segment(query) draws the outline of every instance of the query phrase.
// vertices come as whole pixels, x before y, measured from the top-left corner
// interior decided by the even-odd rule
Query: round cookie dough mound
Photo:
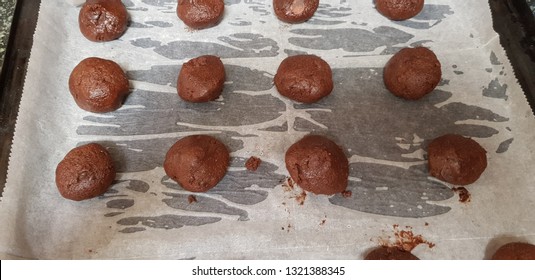
[[[419,258],[415,256],[411,253],[406,251],[401,250],[395,247],[380,247],[371,251],[366,255],[365,260],[419,260]]]
[[[167,153],[164,164],[164,170],[169,177],[177,182],[185,189],[192,192],[204,192],[214,187],[223,178],[227,171],[229,164],[230,156],[226,146],[214,137],[203,135],[195,135],[182,138],[173,145]]]
[[[79,17],[79,25],[81,33],[88,39],[95,42],[110,41],[118,38],[126,31],[128,22],[128,15],[125,5],[119,0],[87,0],[80,10]]]
[[[526,243],[517,242],[513,242],[504,245],[497,250],[492,257],[492,260],[535,260],[535,245],[530,244]]]
[[[69,79],[69,89],[75,101],[79,107],[90,112],[101,113],[113,111],[119,108],[130,91],[128,79],[126,75],[119,65],[113,61],[94,57],[83,59],[73,70]]]
[[[56,169],[56,184],[61,195],[68,199],[78,201],[84,200],[96,197],[106,192],[114,180],[116,175],[116,171],[114,167],[113,161],[108,151],[100,145],[95,143],[90,143],[71,150],[58,165]]]
[[[313,16],[319,5],[319,0],[273,0],[274,11],[279,20],[289,23],[298,23],[303,22],[309,19]]]
[[[449,183],[457,185],[467,185],[475,182],[487,167],[486,151],[475,141],[469,138],[454,134],[448,134],[432,140],[428,147],[428,157],[429,171],[432,176]]]
[[[424,4],[424,0],[375,0],[376,9],[383,15],[389,19],[398,21],[405,20],[411,18],[415,16],[422,11]]]
[[[348,160],[343,151],[336,143],[322,136],[316,135],[308,135],[292,145],[287,151],[285,157],[286,167],[291,177],[302,189],[317,194],[323,194],[330,195],[343,192],[346,188],[348,184],[349,167]]]
[[[441,65],[435,54],[427,48],[423,47],[417,47],[415,48],[405,48],[401,50],[390,59],[384,68],[383,79],[388,90],[393,94],[399,97],[410,100],[416,100],[421,98],[433,91],[440,81],[442,76]]]
[[[214,26],[218,24],[223,17],[224,11],[224,0],[179,0],[177,7],[177,14],[180,19],[188,26],[195,29],[202,29]]]
[[[293,100],[305,103],[313,103],[328,95],[332,92],[333,88],[332,71],[328,63],[319,57],[314,55],[295,55],[284,59],[279,66],[276,74],[274,78],[274,82],[277,89],[280,94]]]
[[[205,55],[192,59],[184,64],[181,69],[178,77],[177,86],[178,95],[183,99],[190,102],[205,102],[217,99],[221,95],[224,85],[226,75],[224,66],[219,57],[211,55]]]

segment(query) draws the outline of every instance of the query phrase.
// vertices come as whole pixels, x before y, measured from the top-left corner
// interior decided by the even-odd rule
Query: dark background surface
[[[535,0],[528,0],[528,3],[524,0],[489,0],[492,9],[494,29],[500,34],[500,42],[505,49],[513,67],[517,78],[521,86],[525,93],[532,110],[535,111],[535,17],[532,11],[535,11]]]
[[[18,0],[15,9],[3,64],[0,75],[0,196],[4,189],[8,163],[16,120],[29,57],[39,8],[40,0]],[[500,41],[504,47],[510,60],[520,84],[526,95],[531,108],[535,108],[535,0],[489,0],[493,16],[494,28],[500,35]]]

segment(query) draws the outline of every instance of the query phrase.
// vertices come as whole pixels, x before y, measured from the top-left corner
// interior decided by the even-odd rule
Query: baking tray
[[[4,62],[0,76],[0,186],[0,198],[6,182],[7,168],[18,110],[33,40],[33,36],[39,11],[40,0],[19,0],[17,2]],[[500,36],[500,42],[505,49],[521,86],[533,111],[535,107],[535,19],[526,1],[522,0],[489,0],[493,18],[494,28]]]
[[[167,214],[175,214],[178,213],[175,209],[186,205],[185,203],[179,205],[174,202],[185,197],[176,186],[166,184],[170,182],[162,176],[161,168],[149,173],[129,173],[125,172],[118,179],[129,179],[130,181],[121,184],[120,186],[109,193],[109,196],[89,202],[91,205],[106,205],[106,207],[90,207],[96,210],[95,212],[87,212],[77,204],[71,211],[57,211],[57,206],[66,205],[70,202],[60,199],[54,189],[49,188],[50,185],[53,185],[53,179],[49,175],[55,163],[62,152],[75,144],[75,141],[83,140],[86,141],[88,137],[70,137],[71,133],[62,134],[60,129],[56,127],[63,127],[64,124],[69,125],[69,122],[65,123],[54,120],[63,120],[56,117],[65,115],[58,109],[63,106],[61,102],[56,102],[55,98],[49,98],[35,103],[36,100],[41,100],[43,96],[55,97],[56,93],[65,93],[66,80],[71,64],[88,55],[77,51],[75,57],[68,57],[71,44],[79,46],[78,50],[87,51],[88,53],[101,53],[110,49],[104,45],[94,45],[81,46],[76,39],[79,35],[77,25],[65,24],[75,22],[77,17],[76,9],[65,9],[65,6],[61,4],[56,5],[55,1],[42,1],[43,5],[41,13],[44,19],[51,18],[54,20],[43,26],[38,26],[38,35],[35,40],[33,48],[26,48],[26,55],[32,49],[32,62],[28,67],[29,78],[25,80],[25,95],[22,98],[21,107],[17,122],[17,132],[12,147],[10,177],[2,203],[2,207],[9,205],[10,207],[1,212],[5,217],[8,214],[10,218],[5,223],[7,229],[17,229],[21,221],[40,221],[23,230],[29,235],[24,239],[38,241],[28,246],[34,252],[45,249],[39,253],[23,252],[23,250],[11,251],[18,256],[52,258],[57,255],[63,257],[73,256],[75,258],[77,257],[101,258],[107,256],[112,256],[115,251],[124,252],[124,256],[130,257],[137,254],[124,252],[124,250],[114,250],[120,247],[106,246],[105,249],[99,246],[102,244],[99,240],[95,240],[97,237],[90,233],[86,236],[81,233],[64,231],[59,223],[63,223],[65,219],[71,219],[73,213],[83,213],[88,219],[76,219],[76,223],[80,224],[71,228],[84,228],[85,221],[95,221],[99,227],[92,227],[96,232],[104,232],[114,234],[112,240],[121,244],[127,239],[139,239],[139,237],[149,236],[146,240],[161,240],[169,237],[169,241],[177,241],[175,232],[161,229],[176,226],[159,218],[154,225],[152,217],[169,217]],[[258,252],[263,254],[268,251],[272,250],[273,254],[278,256],[289,256],[293,254],[299,254],[300,256],[308,256],[308,253],[318,253],[316,249],[320,247],[309,246],[311,249],[301,248],[293,245],[291,238],[288,238],[288,234],[300,233],[301,234],[316,235],[316,232],[305,232],[303,226],[318,226],[318,235],[328,237],[332,236],[331,232],[335,232],[339,228],[331,226],[331,221],[342,221],[348,228],[359,229],[356,231],[364,234],[353,234],[342,227],[343,229],[331,248],[340,248],[340,250],[330,250],[330,254],[337,254],[338,257],[340,251],[345,250],[345,256],[355,257],[355,249],[345,245],[354,241],[360,251],[381,242],[369,239],[367,236],[383,235],[379,231],[383,232],[393,225],[402,224],[404,221],[409,221],[410,225],[401,225],[406,229],[406,227],[415,227],[415,231],[424,231],[426,236],[434,236],[433,241],[437,239],[436,236],[442,236],[436,233],[448,232],[453,224],[467,216],[473,217],[472,221],[465,224],[466,227],[455,231],[461,233],[449,238],[455,239],[458,244],[464,243],[457,248],[453,245],[445,251],[436,250],[428,250],[426,255],[430,260],[447,251],[448,258],[455,258],[460,255],[453,252],[473,247],[475,250],[469,250],[473,252],[483,252],[483,246],[487,246],[486,237],[496,238],[487,242],[492,247],[496,242],[503,240],[503,234],[509,232],[509,221],[520,221],[517,218],[522,215],[515,215],[516,205],[523,205],[518,202],[523,200],[510,199],[510,203],[501,204],[504,208],[512,211],[503,211],[509,215],[496,215],[494,203],[487,203],[505,195],[500,192],[502,186],[518,185],[522,191],[507,193],[507,198],[518,196],[528,197],[531,204],[533,196],[526,196],[525,193],[534,194],[527,186],[533,185],[533,178],[522,174],[527,174],[529,164],[524,165],[524,169],[516,169],[518,176],[510,176],[510,178],[517,178],[519,181],[506,179],[504,181],[496,180],[499,183],[489,184],[488,182],[495,182],[494,180],[509,176],[501,176],[499,172],[489,172],[490,177],[482,178],[487,181],[481,185],[489,185],[492,191],[480,192],[483,188],[473,188],[474,199],[470,203],[473,207],[459,206],[454,196],[453,190],[443,188],[445,192],[439,194],[442,197],[450,196],[452,199],[447,201],[446,204],[413,204],[412,207],[398,207],[398,200],[408,196],[398,193],[392,195],[393,201],[389,201],[394,204],[359,203],[348,205],[347,202],[359,199],[361,202],[365,197],[366,201],[374,201],[367,195],[359,195],[361,192],[358,186],[351,188],[354,194],[352,198],[342,199],[339,195],[338,200],[330,200],[335,198],[329,198],[330,204],[347,203],[340,207],[357,206],[358,209],[353,209],[364,213],[380,214],[380,219],[375,219],[378,216],[362,215],[366,220],[356,219],[352,211],[350,215],[342,217],[339,210],[344,210],[336,207],[332,207],[327,203],[317,203],[327,198],[311,195],[303,206],[296,206],[299,210],[286,213],[287,202],[291,203],[294,199],[299,203],[298,196],[294,197],[294,194],[284,188],[284,177],[265,176],[259,177],[258,184],[263,185],[275,186],[277,183],[282,184],[281,188],[276,187],[267,200],[268,206],[274,206],[276,211],[269,211],[278,215],[271,219],[269,230],[265,230],[266,224],[264,220],[259,220],[254,218],[259,217],[258,214],[262,214],[262,209],[255,208],[250,210],[260,210],[260,211],[241,211],[241,208],[236,207],[240,211],[230,212],[232,217],[225,218],[222,223],[213,222],[213,225],[208,225],[204,227],[185,227],[181,231],[192,232],[191,236],[200,236],[197,233],[207,229],[217,229],[223,227],[222,230],[240,237],[233,240],[237,243],[232,245],[234,247],[244,246],[243,244],[247,244],[247,237],[250,228],[261,226],[260,234],[266,234],[266,240],[274,240],[272,236],[280,236],[282,241],[288,242],[290,246],[283,245],[282,248],[296,248],[293,250],[279,250],[275,243],[268,248],[276,249],[260,250]],[[447,87],[451,87],[452,93],[462,92],[473,90],[479,93],[480,88],[484,97],[482,97],[478,93],[475,99],[466,101],[460,96],[458,100],[467,102],[464,104],[485,103],[485,107],[492,107],[495,112],[508,112],[503,114],[512,118],[510,122],[506,123],[507,119],[499,114],[487,115],[479,110],[468,111],[474,114],[472,118],[462,117],[459,119],[467,120],[465,129],[436,129],[434,125],[430,131],[460,131],[469,135],[478,135],[477,133],[482,133],[478,138],[491,143],[490,147],[494,147],[496,152],[493,155],[507,160],[493,161],[497,163],[489,166],[495,170],[503,170],[503,168],[498,168],[505,165],[507,169],[511,164],[505,164],[511,162],[518,165],[518,158],[522,158],[528,144],[533,142],[533,135],[532,132],[534,123],[532,122],[532,116],[523,96],[519,93],[520,89],[514,78],[512,77],[511,68],[505,61],[512,61],[512,59],[507,59],[499,43],[499,37],[493,32],[489,21],[491,19],[486,1],[478,1],[476,5],[470,4],[470,7],[480,7],[481,9],[462,9],[466,5],[462,1],[452,1],[448,4],[456,3],[453,10],[455,14],[455,20],[449,21],[449,24],[442,24],[435,34],[440,36],[440,48],[442,52],[450,52],[453,49],[454,51],[458,45],[466,46],[466,50],[462,49],[459,55],[446,56],[444,65],[451,65],[448,73]],[[147,63],[142,67],[127,67],[137,83],[134,87],[144,89],[146,84],[142,84],[147,79],[153,81],[145,77],[155,77],[152,65],[168,63],[167,61],[159,61],[156,63],[148,56]],[[166,147],[170,146],[169,143],[153,145],[159,148],[152,154],[133,153],[133,152],[123,153],[123,155],[134,156],[120,162],[146,162],[148,167],[160,161],[160,156]],[[373,82],[365,83],[363,92],[375,92],[373,85],[377,85],[381,91],[380,74],[386,56],[372,57],[366,66],[374,69],[376,74],[369,81]],[[153,193],[156,193],[155,199],[162,201],[159,205],[151,202],[151,206],[157,206],[156,209],[147,209],[143,207],[139,213],[137,208],[131,208],[122,216],[118,209],[131,207],[125,203],[132,203],[124,197],[139,198],[137,193],[139,192],[145,202],[153,198]],[[181,253],[195,250],[184,250],[183,243],[187,248],[199,248],[196,238],[189,240],[180,238],[179,247],[175,248],[180,250],[169,250],[173,252],[181,252],[175,255],[177,258],[202,257],[205,252],[212,254],[214,252],[201,249],[197,251],[201,254],[191,253]],[[462,26],[472,26],[471,24],[476,24],[479,18],[474,16],[474,11],[482,12],[482,18],[486,24],[484,26],[473,26],[474,33],[464,37],[467,40],[458,40],[457,38],[461,38],[461,34],[454,33],[455,36],[443,36],[457,29],[451,26],[461,26],[460,21],[463,23]],[[485,133],[470,125],[476,122],[476,126],[479,124],[477,121],[487,120],[500,123],[492,126],[501,134],[497,137],[490,139],[484,137]],[[274,147],[268,146],[269,153],[266,154],[261,153],[265,150],[263,146],[251,150],[256,151],[265,157],[263,159],[270,159],[265,161],[268,163],[275,161],[280,168],[280,158],[273,160],[273,154],[277,156],[283,154],[279,152],[284,150],[284,145],[279,145]],[[513,17],[514,11],[519,10],[512,1],[510,4],[502,7],[505,15],[503,18],[505,21],[519,24],[518,17]],[[365,147],[364,145],[353,145],[353,133],[338,134],[347,138],[343,138],[346,147],[351,147],[351,154],[359,154],[358,147]],[[272,88],[271,79],[250,79],[247,85],[255,88]],[[397,106],[399,100],[387,97],[392,97],[387,95],[370,105],[379,105],[381,108],[395,108],[389,105],[391,99]],[[235,30],[229,23],[216,31],[205,37],[214,38],[213,35],[225,34],[242,30],[237,27]],[[64,237],[59,233],[66,232],[69,236],[76,236],[81,242],[73,242],[80,245],[78,248],[64,246],[64,241],[71,237]],[[347,77],[354,76],[354,69],[347,72],[343,66],[351,64],[341,64],[341,72],[337,72],[341,81],[349,81]],[[236,153],[236,166],[243,162],[246,157],[243,157],[254,153],[244,149]],[[177,71],[175,63],[168,67],[168,73],[155,67],[156,71],[162,72],[164,77],[172,77]],[[158,187],[151,190],[155,192],[146,192],[146,195],[141,194],[146,188],[139,188],[136,182],[152,181],[149,188]],[[272,74],[276,61],[267,62],[268,67],[255,66],[253,69],[265,70],[265,73]],[[453,210],[451,215],[434,218],[429,216],[438,213],[438,210],[448,210],[447,206],[455,206],[450,208]],[[117,53],[111,56],[116,57],[119,53],[124,56],[137,52],[137,49],[129,49],[115,48]],[[356,175],[356,178],[375,176],[375,170],[369,168],[362,169],[365,172]],[[108,135],[101,137],[90,130],[82,135],[97,135],[96,137],[91,137],[92,141],[108,141]],[[121,150],[124,147],[128,148],[129,146],[113,144],[118,142],[104,142],[116,151],[121,156]],[[374,15],[372,2],[367,2],[365,9],[367,12],[362,14],[364,17]],[[418,199],[436,201],[428,195],[432,191],[439,191],[434,189],[427,192],[427,188]],[[25,76],[24,70],[26,66],[17,68],[15,64],[11,73],[22,73],[20,80]],[[425,228],[426,225],[412,218],[425,215],[425,221],[434,226]],[[405,137],[404,135],[395,140],[401,139],[402,141],[409,139],[409,144],[411,141],[420,141],[420,133],[412,138]],[[21,236],[13,230],[3,232],[1,237],[9,237],[9,240],[18,240],[9,236],[12,233]],[[63,38],[70,42],[70,44],[60,45],[65,47],[58,47],[56,38]],[[210,217],[203,215],[202,223],[216,221],[220,217]],[[497,26],[503,27],[510,34],[514,29],[501,22],[498,23],[495,19]],[[338,114],[347,110],[345,106],[330,106],[335,109],[334,112]],[[143,46],[158,46],[147,40],[135,41]],[[130,131],[138,132],[144,130],[136,125],[143,122],[130,122],[135,124]],[[175,20],[173,12],[162,15],[167,21]],[[451,110],[449,113],[456,116],[463,116],[464,110]],[[502,95],[505,85],[510,86],[510,93],[516,94]],[[226,257],[228,250],[222,246],[219,257]],[[24,32],[20,30],[12,32],[16,35],[34,33],[31,30]],[[477,77],[477,79],[458,79],[453,75],[467,75],[463,77]],[[45,207],[38,207],[32,209],[33,206],[40,204],[36,202],[43,202],[45,199],[51,199],[44,203]],[[418,36],[413,40],[420,42],[428,38],[428,36]],[[329,222],[326,227],[321,224],[323,222],[315,219],[325,219],[329,217]],[[154,22],[149,20],[154,20],[152,12],[145,18],[145,22]],[[387,130],[386,133],[377,133],[375,136],[390,138]],[[204,243],[211,244],[218,244],[222,242],[216,239],[223,236],[216,236],[214,241]],[[40,72],[41,69],[48,69],[50,73],[59,73],[61,74],[51,76],[45,72]],[[230,77],[239,77],[236,74],[242,73],[235,70],[240,68],[230,68],[234,71]],[[444,106],[444,109],[455,108],[461,102],[448,104],[453,107]],[[416,174],[426,174],[424,167],[421,165]],[[130,99],[126,106],[138,104],[136,99]],[[54,244],[44,248],[40,244],[43,244],[41,238],[46,238],[46,244]],[[232,170],[234,178],[240,175],[241,170]],[[339,50],[335,50],[329,53],[332,57],[340,54]],[[158,194],[161,193],[171,198],[163,201]],[[44,161],[47,163],[43,169],[35,164]],[[186,36],[196,37],[204,34],[185,33]],[[376,193],[384,192],[384,187],[375,187]],[[170,1],[165,8],[172,11],[173,5]],[[405,112],[413,114],[414,108],[405,108]],[[41,210],[46,208],[51,215],[41,214]],[[422,137],[429,140],[432,135],[428,132]],[[222,192],[228,190],[229,184],[223,184]],[[251,222],[241,223],[235,221],[246,221],[251,213]],[[22,16],[20,14],[15,18],[18,20],[20,18],[31,18],[32,16]],[[521,42],[524,37],[505,42]],[[359,225],[363,224],[368,228],[361,232]],[[511,152],[503,155],[509,149],[509,145],[515,140],[514,145],[511,145]],[[139,39],[139,34],[135,33],[129,38]],[[276,134],[280,126],[269,126],[270,129],[275,129]],[[63,61],[55,58],[65,56],[67,64]],[[55,77],[62,77],[59,83],[54,83]],[[16,197],[29,201],[24,203],[20,200],[10,199]],[[437,211],[429,212],[427,207],[434,207]],[[96,214],[107,219],[93,219]],[[519,58],[517,61],[529,62],[529,59]],[[353,85],[348,83],[341,84],[352,89]],[[168,95],[173,98],[175,95],[174,90],[170,90],[168,92],[173,95]],[[40,77],[44,75],[48,79],[43,83]],[[482,237],[478,242],[473,242],[472,238]],[[54,31],[45,36],[41,31]],[[241,87],[234,87],[231,92],[237,92]],[[396,24],[383,19],[386,25]],[[190,117],[196,112],[181,114]],[[127,166],[126,171],[137,171],[137,169],[127,169],[133,167]],[[160,257],[168,254],[154,254],[153,257]],[[399,165],[392,169],[394,172],[400,170]],[[65,26],[65,28],[49,28],[51,26]],[[28,101],[34,101],[34,105],[28,107]],[[40,142],[38,139],[49,139],[49,142]],[[381,152],[388,149],[381,147],[376,150]],[[176,224],[178,226],[186,223],[180,220]],[[508,81],[502,88],[500,81]],[[16,114],[18,106],[11,106]],[[48,235],[39,234],[44,231],[52,233]],[[520,116],[511,112],[527,113]],[[142,30],[136,30],[144,36],[146,33]],[[344,1],[334,0],[331,2],[348,3]],[[338,91],[346,94],[351,91],[346,90]],[[247,105],[256,103],[248,101],[243,103]],[[18,4],[20,9],[25,8],[24,4]],[[533,157],[528,157],[528,161],[533,163]],[[58,131],[59,133],[50,134],[48,131]],[[131,2],[146,3],[146,1],[128,1]],[[382,181],[369,180],[373,184]],[[303,240],[315,240],[307,236]],[[489,68],[478,67],[479,65],[487,65]],[[151,236],[154,232],[158,238],[155,239]],[[349,61],[362,59],[352,57]],[[179,106],[172,105],[169,108],[180,108]],[[64,140],[72,142],[65,146]],[[255,251],[251,251],[251,256],[256,256]],[[454,81],[451,85],[448,83],[450,78]],[[127,110],[138,109],[127,106]],[[18,54],[21,49],[13,48]],[[136,61],[131,62],[131,65],[138,65]],[[240,104],[235,102],[227,102],[233,105]],[[522,123],[516,121],[518,118],[522,118]],[[488,220],[493,219],[494,223],[487,223]],[[370,24],[368,28],[373,28],[375,24]],[[435,101],[441,100],[439,95],[433,97],[438,97]],[[409,122],[417,125],[422,122]],[[287,127],[300,127],[287,124]],[[142,97],[143,95],[133,95],[133,97]],[[376,130],[377,126],[368,125]],[[359,165],[366,167],[367,162]],[[282,41],[291,43],[282,37]],[[445,118],[436,118],[442,122]],[[533,227],[529,231],[531,233],[535,231]],[[249,174],[247,177],[261,173]],[[133,186],[135,193],[130,192]],[[151,7],[145,11],[153,11]],[[240,98],[240,102],[248,99]],[[73,114],[81,118],[83,115]],[[249,140],[249,148],[253,141]],[[485,252],[490,250],[489,247],[486,247]],[[63,17],[57,17],[58,14],[64,15]],[[269,5],[269,0],[263,2]],[[186,55],[191,55],[189,49]],[[497,89],[496,91],[489,91],[489,89]],[[157,122],[159,129],[161,121]],[[304,127],[307,130],[314,127]],[[75,131],[71,129],[65,130],[71,132]],[[167,139],[172,142],[172,136]],[[419,189],[413,193],[419,194]],[[39,213],[39,215],[31,215],[32,213]],[[480,254],[474,254],[478,259]],[[130,146],[135,148],[132,151],[140,146]],[[160,15],[154,17],[159,20]],[[286,56],[280,52],[279,56]],[[328,122],[327,128],[336,126],[330,126]],[[278,27],[284,30],[285,26]],[[112,42],[112,43],[121,43],[121,41]],[[482,76],[473,74],[482,73]],[[260,26],[258,30],[264,31]],[[21,215],[15,215],[14,213],[21,213]],[[66,18],[70,19],[68,21],[63,21]],[[221,194],[215,193],[214,197]],[[49,49],[54,55],[50,55]],[[42,85],[48,85],[44,89]],[[505,99],[506,103],[499,99]],[[165,104],[173,104],[165,101]],[[347,102],[348,104],[354,104],[353,102]],[[261,114],[261,110],[255,110]],[[362,127],[359,127],[359,130],[363,131]],[[365,135],[372,135],[368,133],[363,133]],[[397,178],[405,178],[397,175]],[[405,200],[401,200],[401,203],[405,203]],[[293,207],[295,204],[287,204]],[[27,211],[28,214],[23,213],[22,211]],[[165,215],[155,216],[161,213]],[[139,220],[143,226],[139,226]],[[521,232],[515,232],[515,234],[521,234]],[[54,236],[55,238],[50,239],[50,236]],[[50,46],[56,46],[56,48],[51,48]],[[337,100],[348,100],[343,98]],[[31,207],[20,207],[26,205]],[[315,207],[325,205],[326,207]],[[497,4],[504,4],[505,1]],[[273,29],[276,33],[276,26]],[[146,167],[141,166],[145,171]],[[166,206],[174,209],[167,209]],[[321,252],[322,257],[326,256]],[[20,87],[24,83],[20,82]],[[45,101],[50,100],[50,104]],[[300,109],[299,106],[293,108]],[[522,111],[516,110],[518,107]],[[383,110],[388,112],[393,110]],[[162,209],[157,209],[160,205]],[[140,16],[143,12],[136,15]],[[517,75],[520,71],[516,70]],[[402,217],[411,218],[410,220]],[[282,254],[277,252],[284,251]],[[279,32],[285,35],[285,32]],[[248,106],[239,106],[248,108]],[[144,148],[138,150],[144,151]],[[239,187],[248,186],[248,184]],[[380,212],[374,209],[382,210]],[[229,226],[227,230],[224,227]],[[207,232],[212,232],[211,230],[207,230]],[[374,243],[366,245],[365,243]],[[462,34],[468,35],[467,32]],[[358,21],[358,17],[354,17]],[[237,39],[245,37],[237,37]],[[20,89],[18,92],[20,97]],[[486,98],[494,98],[494,99],[486,99]],[[47,192],[51,192],[51,196]],[[65,34],[69,35],[62,37]],[[449,125],[449,122],[444,122]],[[366,188],[361,188],[366,191]],[[474,40],[468,38],[475,38]],[[339,128],[344,126],[337,126]],[[285,143],[286,141],[279,141]],[[529,219],[529,215],[526,218]]]
[[[505,49],[515,72],[517,78],[526,96],[532,110],[534,112],[535,104],[535,18],[530,8],[525,0],[489,0],[493,17],[493,26],[495,30],[500,36],[500,42]]]
[[[7,168],[18,110],[23,88],[28,63],[33,42],[33,36],[37,21],[41,0],[18,0],[15,9],[3,65],[0,75],[0,197],[2,195],[6,180]]]

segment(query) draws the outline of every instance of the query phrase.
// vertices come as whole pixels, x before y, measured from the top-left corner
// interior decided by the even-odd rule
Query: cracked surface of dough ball
[[[421,12],[424,6],[424,0],[375,0],[376,9],[383,15],[388,18],[392,20],[398,21],[405,20],[409,19],[415,16]]]
[[[118,64],[113,61],[95,57],[91,57],[83,60],[74,68],[69,78],[69,89],[75,101],[79,107],[87,111],[98,113],[110,112],[119,108],[130,91],[128,78],[125,73]]]
[[[57,166],[55,176],[56,185],[61,195],[68,199],[78,201],[84,200],[96,197],[106,192],[114,181],[116,174],[116,170],[111,156],[105,148],[99,144],[92,143],[77,147],[68,152],[61,162]]]
[[[428,164],[429,171],[432,176],[449,183],[456,185],[466,185],[474,183],[481,175],[487,166],[486,150],[478,143],[475,140],[454,134],[446,134],[431,141],[428,147]]]
[[[282,21],[289,23],[300,23],[310,19],[316,11],[319,5],[319,0],[273,0],[273,5],[274,11],[277,17]]]
[[[205,135],[191,135],[183,138],[177,141],[169,150],[166,155],[164,165],[164,169],[166,173],[170,178],[179,183],[182,188],[192,192],[205,192],[216,186],[221,179],[225,176],[229,165],[230,157],[229,153],[225,145],[214,137]]]
[[[417,47],[415,48],[404,48],[394,55],[387,63],[384,68],[383,78],[386,88],[393,94],[399,97],[409,100],[417,100],[432,92],[440,82],[442,75],[440,63],[434,52],[424,47]]]
[[[79,27],[81,32],[88,40],[96,42],[111,41],[121,37],[127,28],[129,18],[125,5],[119,0],[87,0],[82,7],[79,14]]]
[[[211,55],[205,55],[190,60],[183,64],[178,77],[177,86],[178,95],[184,100],[191,102],[206,102],[217,99],[221,94],[223,90],[226,75],[224,66],[219,57]]]
[[[189,27],[195,29],[202,29],[212,27],[218,24],[222,20],[224,13],[224,0],[179,0],[177,7],[177,14],[180,19]]]
[[[317,194],[323,194],[330,195],[342,192],[346,190],[348,184],[349,166],[348,160],[342,149],[335,143],[326,137],[317,135],[308,135],[295,143],[288,149],[285,155],[285,163],[291,177],[302,189]]]
[[[316,102],[330,94],[334,87],[332,75],[332,71],[328,63],[319,57],[314,55],[295,55],[284,59],[279,66],[274,79],[275,86],[280,94],[295,101],[306,103],[311,103]]]

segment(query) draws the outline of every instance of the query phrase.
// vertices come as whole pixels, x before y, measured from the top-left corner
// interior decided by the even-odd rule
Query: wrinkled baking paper
[[[197,31],[190,30],[176,17],[176,0],[124,0],[132,21],[127,31],[118,41],[91,43],[80,34],[77,22],[79,8],[69,2],[43,0],[20,108],[10,162],[7,184],[0,204],[0,251],[7,257],[62,259],[362,259],[365,252],[385,242],[394,242],[396,230],[411,231],[436,246],[418,245],[412,252],[422,259],[483,259],[500,245],[512,240],[535,242],[534,204],[535,198],[534,160],[535,120],[493,27],[488,1],[426,1],[424,9],[416,18],[400,22],[389,21],[375,10],[373,1],[323,0],[313,18],[306,23],[292,25],[280,22],[273,13],[270,0],[226,0],[224,20],[216,27]],[[341,145],[350,160],[350,197],[315,195],[290,186],[284,162],[285,150],[308,133],[323,134]],[[225,178],[212,191],[194,194],[196,201],[191,203],[190,194],[165,175],[162,165],[166,151],[179,138],[194,134],[209,134],[221,140],[231,151],[231,166]],[[90,141],[105,145],[114,157],[119,172],[113,186],[103,196],[79,203],[61,198],[54,182],[56,165],[70,149]],[[428,176],[425,147],[432,138],[454,132],[474,138],[488,151],[488,167],[477,183],[467,186],[472,201],[461,204],[453,186]],[[83,59],[91,55],[114,60],[126,70],[133,90],[120,110],[105,114],[88,113],[77,107],[68,90],[68,74]],[[418,101],[405,101],[388,93],[382,81],[382,67],[400,48],[421,45],[431,48],[442,63],[443,80],[432,94]],[[279,96],[272,82],[278,65],[286,56],[305,53],[319,55],[332,66],[335,86],[331,95],[314,104],[300,104]],[[221,56],[228,76],[222,97],[205,105],[181,102],[176,92],[176,79],[182,63],[205,53]],[[243,163],[253,155],[263,160],[257,171],[247,171]]]

